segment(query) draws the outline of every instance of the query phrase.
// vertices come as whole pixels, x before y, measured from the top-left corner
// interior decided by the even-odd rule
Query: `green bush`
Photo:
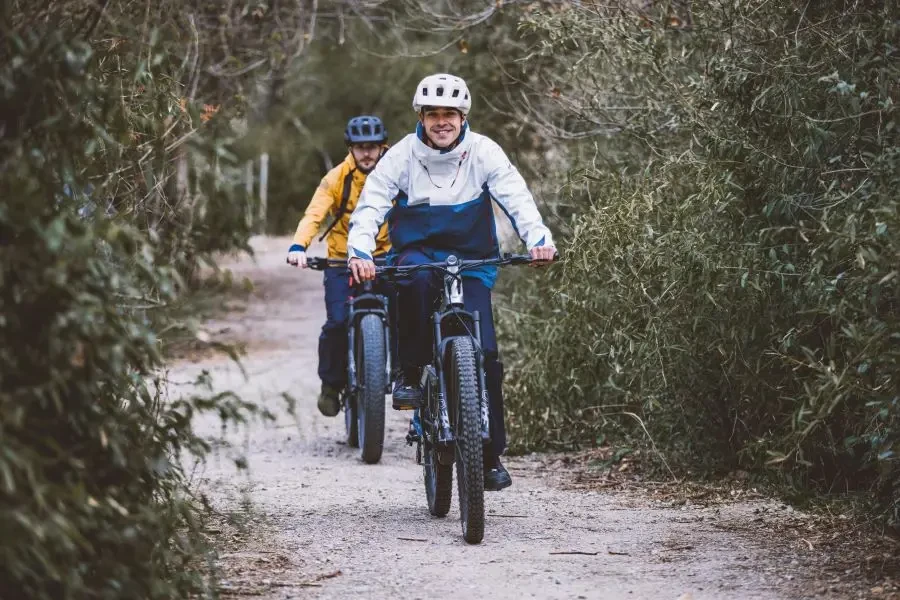
[[[0,232],[15,239],[15,248],[5,247],[2,252],[0,307],[4,316],[0,333],[0,415],[3,453],[0,457],[0,527],[3,531],[0,596],[12,598],[71,598],[172,597],[191,577],[186,565],[196,551],[196,541],[185,528],[198,517],[186,498],[176,454],[180,448],[198,449],[184,405],[164,405],[152,382],[153,371],[159,364],[156,338],[137,313],[127,307],[150,285],[158,289],[160,302],[171,298],[176,286],[170,270],[153,265],[141,235],[112,225],[90,229],[70,214],[25,226],[0,216]],[[113,264],[98,249],[135,258],[127,268]]]
[[[692,3],[694,31],[667,28],[668,19],[640,19],[630,11],[575,10],[532,16],[527,26],[561,62],[581,59],[581,69],[594,72],[592,79],[557,80],[561,95],[585,108],[569,121],[607,116],[612,134],[594,148],[574,147],[572,156],[602,155],[570,172],[561,203],[578,205],[582,212],[569,224],[566,264],[547,276],[553,302],[512,281],[511,300],[531,306],[524,317],[504,312],[504,328],[512,349],[510,418],[523,445],[589,445],[604,428],[650,435],[666,454],[686,464],[776,472],[796,487],[826,491],[871,490],[895,525],[900,517],[900,275],[900,222],[897,191],[900,180],[900,139],[897,132],[898,8],[879,2],[777,2],[737,4],[712,0]],[[606,106],[637,104],[631,113],[610,116]]]
[[[190,419],[198,411],[216,411],[226,422],[240,421],[256,409],[227,394],[166,400],[158,333],[169,325],[167,307],[183,289],[182,278],[202,253],[242,243],[242,212],[226,188],[216,192],[206,170],[195,174],[199,200],[208,204],[205,212],[176,193],[173,165],[178,161],[178,142],[199,118],[193,107],[180,108],[179,60],[159,42],[160,31],[143,25],[143,7],[134,15],[109,10],[102,28],[90,34],[101,18],[93,3],[68,2],[9,7],[0,11],[0,111],[4,116],[0,138],[0,597],[21,599],[179,598],[204,590],[198,560],[204,551],[201,527],[205,512],[188,490],[181,460],[205,455],[207,444],[193,433]],[[192,155],[212,157],[225,152],[213,131],[190,147]]]

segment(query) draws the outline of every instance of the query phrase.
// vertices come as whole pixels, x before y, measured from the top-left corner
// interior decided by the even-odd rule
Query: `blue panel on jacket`
[[[424,204],[408,206],[405,196],[399,199],[388,215],[389,233],[392,244],[397,251],[413,246],[455,251],[462,258],[483,258],[496,255],[499,249],[490,195],[485,191],[476,198],[463,204],[440,206]]]

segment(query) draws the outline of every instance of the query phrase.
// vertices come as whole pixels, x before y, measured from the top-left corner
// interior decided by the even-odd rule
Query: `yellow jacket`
[[[356,205],[367,175],[357,170],[352,153],[348,153],[344,161],[332,169],[323,177],[298,226],[293,239],[294,246],[300,246],[303,250],[307,249],[328,215],[332,220],[339,214],[346,178],[352,172],[349,193],[345,210],[328,235],[328,258],[343,259],[347,258],[347,240],[350,217]],[[375,255],[385,254],[390,248],[386,222],[381,227],[377,236]]]

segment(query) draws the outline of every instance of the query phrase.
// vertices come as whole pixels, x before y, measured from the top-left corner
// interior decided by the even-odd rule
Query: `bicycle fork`
[[[473,311],[473,317],[475,330],[476,350],[476,367],[480,396],[481,428],[481,435],[483,443],[490,443],[490,420],[489,397],[487,392],[486,377],[484,366],[484,357],[481,346],[480,316],[479,311]],[[438,365],[438,383],[437,404],[438,412],[437,416],[438,424],[438,441],[443,443],[452,442],[454,438],[450,424],[445,379],[440,359]],[[441,319],[439,313],[435,313],[433,317],[435,347],[440,349],[442,345],[442,338],[440,328]]]
[[[439,357],[435,364],[438,383],[437,398],[437,404],[438,414],[434,416],[437,418],[438,440],[439,443],[448,443],[453,442],[454,438],[450,425],[447,397],[446,383],[440,350],[442,346],[441,325],[441,317],[439,313],[434,313],[433,317],[434,335],[436,354]]]
[[[486,376],[484,364],[484,355],[481,344],[480,315],[479,311],[475,310],[473,314],[475,330],[475,336],[477,343],[476,355],[477,357],[477,366],[478,382],[480,390],[481,426],[482,439],[485,444],[490,443],[490,421],[489,400],[486,383]]]

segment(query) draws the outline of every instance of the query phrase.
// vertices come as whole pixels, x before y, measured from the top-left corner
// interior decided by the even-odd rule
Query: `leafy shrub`
[[[194,109],[180,102],[179,61],[157,43],[159,32],[142,26],[143,6],[136,15],[109,12],[103,18],[105,36],[90,34],[102,19],[94,3],[67,2],[3,8],[0,12],[0,112],[4,115],[0,145],[0,567],[0,598],[177,598],[203,589],[196,567],[203,549],[200,530],[204,513],[188,492],[180,461],[188,452],[202,457],[208,446],[192,432],[191,417],[198,410],[214,410],[229,422],[241,420],[256,409],[227,394],[164,402],[158,333],[168,325],[167,306],[183,288],[182,277],[201,253],[242,243],[241,227],[223,222],[223,215],[242,213],[225,189],[217,193],[211,183],[196,182],[213,221],[176,193],[173,168],[180,140],[197,120]],[[211,158],[223,150],[209,138],[191,151]]]
[[[553,302],[512,281],[511,302],[531,303],[525,317],[504,313],[505,330],[512,348],[511,419],[525,444],[591,444],[601,427],[643,433],[638,418],[664,451],[688,464],[776,471],[797,487],[826,491],[873,490],[894,524],[900,516],[900,318],[900,245],[897,188],[900,178],[900,142],[897,131],[897,8],[878,2],[815,2],[736,3],[712,1],[692,3],[694,31],[667,28],[668,19],[637,19],[633,12],[584,8],[531,17],[527,25],[549,53],[596,75],[555,80],[559,95],[583,109],[577,115],[545,101],[544,114],[568,114],[569,124],[607,116],[613,137],[598,142],[601,156],[569,172],[563,202],[582,208],[570,224],[567,264],[548,276]],[[637,104],[627,115],[609,115],[607,106]],[[576,158],[593,149],[582,146],[570,150]]]

